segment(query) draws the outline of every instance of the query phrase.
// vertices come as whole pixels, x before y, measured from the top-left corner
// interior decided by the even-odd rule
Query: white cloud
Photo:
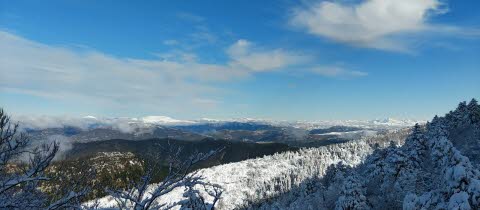
[[[189,25],[188,28],[194,29],[189,35],[188,33],[187,39],[182,41],[182,46],[186,48],[194,48],[199,46],[212,44],[216,43],[219,39],[215,33],[212,33],[207,23],[206,18],[191,13],[184,12],[177,13],[177,17],[181,20],[194,25]],[[176,45],[180,44],[177,41]],[[190,44],[184,44],[188,42]]]
[[[427,23],[430,14],[436,14],[446,12],[439,0],[365,0],[358,4],[345,4],[327,1],[317,2],[302,8],[296,8],[290,20],[291,25],[304,29],[311,34],[362,47],[376,48],[381,49],[403,51],[408,50],[408,46],[400,40],[396,36],[432,30],[436,27]]]
[[[101,106],[111,109],[116,108],[146,106],[148,110],[181,110],[195,107],[196,103],[192,98],[204,98],[208,95],[219,93],[219,90],[211,84],[248,76],[248,72],[241,69],[235,69],[225,64],[208,64],[195,61],[195,56],[187,54],[182,54],[180,59],[159,59],[147,60],[143,59],[121,58],[90,50],[81,50],[47,45],[25,39],[9,33],[0,31],[0,92],[12,92],[71,102],[78,102]]]
[[[307,60],[308,60],[307,56],[287,52],[281,49],[267,50],[257,49],[251,42],[241,39],[243,40],[239,40],[228,48],[227,52],[230,56],[232,60],[231,65],[245,68],[252,71],[267,71],[271,70],[280,69],[292,65],[305,62]]]
[[[191,13],[185,12],[179,12],[178,14],[177,12],[177,17],[183,20],[193,22],[204,22],[205,20],[205,18]]]
[[[341,67],[333,66],[327,67],[329,66],[317,66],[312,68],[311,67],[311,72],[324,76],[328,77],[343,78],[351,78],[367,76],[368,74],[369,73],[358,71],[353,71],[347,70]]]
[[[251,77],[260,72],[288,69],[290,71],[303,71],[293,67],[315,65],[309,56],[280,49],[267,49],[259,47],[246,40],[239,40],[228,47],[225,52],[228,58],[224,63],[202,63],[196,54],[173,50],[169,53],[157,54],[157,59],[148,59],[124,58],[110,55],[86,47],[78,48],[48,45],[26,39],[8,32],[0,31],[0,88],[0,94],[11,93],[40,97],[52,102],[58,102],[64,106],[85,106],[87,110],[97,113],[109,112],[122,114],[129,113],[133,110],[139,112],[153,112],[165,114],[192,113],[219,108],[227,103],[222,102],[222,96],[229,91],[221,88],[223,83]],[[364,76],[360,73],[343,70],[320,70],[320,67],[315,67],[319,75],[331,77],[341,77]]]
[[[312,60],[310,56],[285,51],[281,49],[265,50],[256,48],[253,43],[246,40],[240,39],[229,47],[227,51],[231,59],[230,66],[238,68],[243,68],[249,71],[258,72],[275,70],[284,68],[298,64],[306,65],[309,71],[321,76],[333,78],[350,78],[367,76],[369,73],[358,71],[353,71],[337,66],[327,66],[312,64],[310,61]],[[305,72],[296,72],[300,74]]]
[[[180,44],[179,43],[177,40],[173,39],[167,39],[169,40],[164,40],[163,43],[165,45],[171,46],[176,45]]]
[[[90,49],[73,49],[68,47],[52,46],[25,39],[7,32],[0,31],[0,85],[0,93],[13,93],[31,95],[56,101],[61,101],[84,106],[91,106],[98,110],[119,110],[130,109],[150,111],[167,111],[174,113],[186,111],[193,112],[217,106],[224,90],[219,88],[222,82],[249,77],[257,71],[267,71],[286,67],[296,62],[297,57],[283,50],[261,51],[241,45],[250,42],[240,41],[234,44],[230,49],[241,49],[245,51],[230,54],[230,60],[223,64],[201,63],[195,54],[179,52],[160,54],[158,59],[145,59],[123,58],[110,55]]]
[[[213,33],[210,30],[207,26],[203,25],[198,25],[194,27],[196,30],[196,31],[189,35],[189,38],[198,42],[196,43],[215,43],[218,39],[218,37]]]

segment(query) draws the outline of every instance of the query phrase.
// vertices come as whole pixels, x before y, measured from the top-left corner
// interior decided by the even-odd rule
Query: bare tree
[[[219,199],[222,193],[221,188],[218,186],[202,182],[203,177],[197,176],[196,172],[189,174],[189,173],[194,165],[201,161],[207,160],[225,148],[222,148],[205,153],[196,152],[187,159],[182,161],[180,155],[182,148],[180,147],[176,148],[169,144],[166,150],[168,156],[167,160],[168,164],[168,174],[161,183],[151,185],[151,183],[156,167],[152,166],[148,168],[146,174],[141,177],[140,181],[131,184],[127,190],[107,190],[114,199],[116,200],[118,208],[123,209],[148,210],[149,209],[169,209],[178,205],[184,205],[188,201],[182,201],[168,205],[164,204],[155,203],[156,200],[178,187],[185,187],[187,192],[196,185],[204,186],[208,195],[213,197],[213,202],[209,205],[205,204],[205,199],[201,198],[205,207],[208,206],[212,206],[207,209],[213,209],[213,207]],[[198,193],[190,193],[189,195],[201,196]]]
[[[66,190],[64,195],[59,199],[52,201],[48,199],[48,195],[40,190],[40,183],[49,182],[53,178],[46,176],[44,172],[55,156],[59,148],[58,143],[46,144],[36,147],[30,145],[30,139],[24,134],[19,132],[18,127],[18,123],[12,123],[10,117],[0,108],[0,209],[48,209],[75,208],[79,206],[80,198],[84,196],[88,193],[88,189],[84,188],[77,191],[71,190]],[[24,158],[29,160],[20,160]]]
[[[208,210],[214,210],[216,204],[220,198],[223,193],[222,189],[219,185],[203,182],[204,177],[195,175],[197,173],[193,173],[187,180],[185,186],[185,190],[184,197],[188,198],[175,204],[177,205],[181,205],[182,209]],[[211,202],[207,202],[205,198],[200,189],[203,189],[203,192],[209,196],[212,200]]]

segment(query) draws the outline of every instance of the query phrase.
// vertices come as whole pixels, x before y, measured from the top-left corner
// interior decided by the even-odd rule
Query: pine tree
[[[465,124],[470,122],[469,113],[469,112],[466,101],[460,102],[457,108],[454,112],[454,122],[451,124],[446,126],[457,127],[463,127]]]
[[[416,124],[412,130],[412,132],[407,138],[404,146],[409,156],[409,160],[413,162],[410,164],[414,164],[414,167],[418,167],[421,161],[421,160],[425,155],[427,151],[428,147],[425,135],[420,125]]]
[[[431,158],[437,170],[438,176],[431,179],[437,181],[437,187],[417,197],[412,195],[407,196],[404,201],[404,208],[421,209],[428,209],[432,208],[437,209],[478,209],[480,204],[480,187],[479,174],[478,170],[473,167],[468,158],[464,156],[453,146],[452,142],[448,140],[444,122],[438,120],[433,123],[429,124],[428,128],[427,137],[431,150]],[[460,112],[455,113],[460,115]]]
[[[353,175],[346,178],[342,187],[340,196],[336,203],[335,210],[362,210],[371,209],[371,207],[367,200],[366,195],[365,197],[366,192],[363,183],[358,176]]]
[[[470,118],[473,124],[474,123],[479,123],[480,121],[480,106],[475,98],[473,98],[469,103],[467,106],[467,108],[470,114]]]

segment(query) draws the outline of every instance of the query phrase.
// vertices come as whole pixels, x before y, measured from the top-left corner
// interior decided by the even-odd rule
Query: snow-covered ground
[[[205,177],[204,181],[219,185],[223,188],[224,192],[220,201],[217,205],[217,209],[232,209],[241,207],[247,205],[248,201],[252,201],[269,198],[280,194],[289,190],[293,187],[310,178],[323,176],[324,173],[329,165],[343,161],[345,164],[353,166],[359,164],[366,156],[372,152],[372,148],[363,140],[360,140],[351,142],[319,148],[304,149],[298,152],[289,152],[253,159],[213,167],[200,170],[198,175]],[[172,203],[182,200],[183,188],[178,188],[159,199],[158,203]],[[110,197],[105,197],[98,200],[101,207],[107,208],[115,206],[115,200]]]

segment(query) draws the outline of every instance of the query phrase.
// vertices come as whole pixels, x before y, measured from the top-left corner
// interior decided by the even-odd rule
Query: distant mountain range
[[[214,119],[206,118],[190,120],[180,120],[165,116],[147,116],[139,118],[118,117],[112,118],[88,116],[82,117],[54,116],[32,116],[20,115],[13,118],[21,123],[22,127],[29,129],[62,128],[60,127],[77,127],[83,129],[87,129],[99,127],[110,127],[121,130],[129,131],[129,127],[137,127],[142,125],[147,126],[155,125],[164,126],[192,126],[191,129],[197,129],[197,131],[206,125],[210,128],[223,128],[227,127],[232,128],[243,129],[245,125],[282,126],[289,126],[308,130],[320,128],[326,128],[334,126],[345,126],[367,128],[378,128],[401,127],[413,126],[416,123],[424,123],[425,121],[406,119],[395,119],[391,118],[370,120],[353,120],[309,121],[286,121],[246,118],[222,119]],[[256,128],[250,128],[245,130],[251,130]]]
[[[21,116],[14,119],[19,121],[22,129],[36,140],[57,139],[67,139],[73,142],[86,142],[116,139],[139,140],[157,138],[165,138],[189,141],[198,141],[206,138],[221,139],[233,141],[262,142],[279,142],[298,146],[300,141],[316,146],[316,141],[327,140],[344,140],[355,139],[381,131],[404,128],[413,125],[417,121],[387,119],[383,120],[361,121],[350,120],[340,121],[315,121],[311,122],[303,121],[290,122],[286,121],[274,121],[250,119],[217,120],[211,119],[189,120],[179,120],[163,116],[150,116],[139,118],[99,118],[88,116],[80,118],[43,116],[39,117],[29,116]]]

